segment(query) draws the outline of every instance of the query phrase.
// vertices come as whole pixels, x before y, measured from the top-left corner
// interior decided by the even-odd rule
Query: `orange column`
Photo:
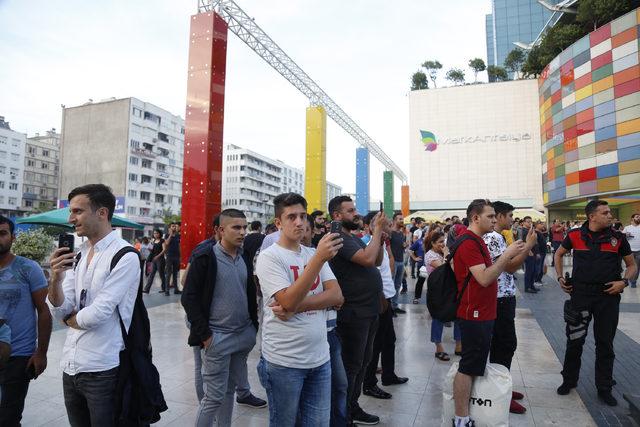
[[[407,217],[410,213],[409,192],[409,186],[407,185],[402,185],[401,188],[401,210],[404,217]]]

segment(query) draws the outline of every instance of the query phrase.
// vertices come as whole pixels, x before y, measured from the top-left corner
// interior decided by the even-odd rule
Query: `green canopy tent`
[[[74,227],[68,222],[69,214],[69,207],[59,209],[16,219],[17,224],[26,224],[47,225],[58,226],[72,229]],[[136,229],[140,230],[144,229],[144,226],[133,221],[114,215],[112,219],[112,226],[115,227]]]

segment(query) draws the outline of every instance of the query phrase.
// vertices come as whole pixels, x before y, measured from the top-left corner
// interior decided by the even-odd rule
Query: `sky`
[[[0,0],[0,116],[4,116],[14,130],[32,135],[53,128],[61,129],[61,105],[76,106],[93,99],[135,97],[185,117],[189,37],[189,17],[197,12],[197,0],[104,0],[99,2],[82,0]],[[426,59],[438,59],[444,66],[437,86],[449,85],[444,76],[446,70],[456,67],[466,70],[468,82],[474,78],[467,66],[468,59],[478,57],[486,59],[485,14],[491,12],[490,0],[398,0],[393,2],[378,0],[235,0],[238,4],[394,161],[409,176],[409,120],[408,97],[411,76]],[[305,109],[310,105],[306,98],[237,37],[230,33],[227,54],[227,76],[225,106],[224,143],[239,145],[302,169],[305,159]],[[355,192],[355,140],[329,119],[327,129],[327,179],[343,187],[343,192]],[[381,200],[383,166],[372,157],[370,175],[370,201]],[[395,179],[395,200],[400,200],[400,181]],[[486,82],[486,72],[478,78]]]

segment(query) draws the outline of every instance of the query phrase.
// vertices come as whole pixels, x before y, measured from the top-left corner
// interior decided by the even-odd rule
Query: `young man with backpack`
[[[516,301],[516,288],[514,274],[521,266],[531,249],[537,244],[536,234],[531,228],[526,236],[525,248],[522,253],[512,259],[505,270],[498,278],[497,309],[491,343],[490,362],[500,364],[510,369],[513,356],[517,346],[517,341],[515,323]],[[495,230],[484,235],[483,239],[487,246],[492,262],[496,263],[509,246],[502,232],[506,230],[510,232],[513,221],[513,206],[505,202],[495,201],[493,205],[496,215],[496,221]],[[527,410],[516,401],[523,399],[523,394],[513,391],[510,407],[510,413],[523,414]]]
[[[483,376],[490,348],[497,308],[497,279],[510,263],[511,259],[523,252],[525,243],[519,240],[507,248],[493,265],[487,246],[481,237],[485,234],[493,231],[496,224],[495,210],[487,199],[476,199],[467,207],[468,229],[456,237],[456,244],[452,247],[453,259],[453,268],[458,286],[459,300],[457,315],[461,332],[462,350],[462,357],[453,383],[455,407],[454,427],[474,427],[475,423],[469,416],[469,405],[474,377]]]
[[[220,236],[219,243],[202,244],[193,252],[181,301],[190,323],[189,345],[202,347],[204,352],[202,356],[204,392],[197,414],[196,426],[212,426],[215,420],[220,427],[231,425],[235,385],[241,383],[248,355],[255,345],[257,329],[257,306],[255,284],[253,280],[253,263],[242,249],[247,223],[244,213],[236,209],[226,209],[220,213],[218,232]]]
[[[132,320],[136,299],[138,295],[141,275],[140,258],[134,250],[123,255],[116,266],[111,265],[115,255],[130,244],[121,238],[112,230],[111,223],[116,201],[110,189],[103,184],[91,184],[73,189],[68,197],[70,212],[69,222],[74,226],[77,234],[89,240],[80,247],[80,257],[65,248],[57,249],[51,257],[51,275],[48,292],[48,299],[53,315],[69,327],[61,358],[64,400],[70,425],[74,427],[90,424],[94,426],[115,426],[118,407],[117,394],[120,364],[120,353],[125,347],[121,324],[128,330]]]

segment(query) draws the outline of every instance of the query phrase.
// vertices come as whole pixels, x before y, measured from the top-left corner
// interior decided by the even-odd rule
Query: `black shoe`
[[[407,292],[407,288],[402,288],[400,293],[402,294],[406,294]]]
[[[395,376],[397,377],[390,379],[392,380],[382,380],[382,384],[385,386],[392,385],[397,385],[406,383],[409,379],[406,377],[401,377]]]
[[[165,290],[161,289],[163,290],[159,290],[158,293],[165,293]]]
[[[177,295],[182,294],[182,291],[178,290],[175,290],[174,293],[174,295]]]
[[[612,395],[611,391],[598,391],[598,395],[599,399],[605,403],[607,405],[612,407],[617,406],[618,403],[616,398]]]
[[[531,293],[535,294],[539,291],[534,288],[527,288],[526,290],[525,288],[525,293]]]
[[[149,294],[150,291],[148,289],[144,289],[142,292],[146,294]]]
[[[398,307],[399,308],[394,309],[395,314],[396,313],[405,314],[406,312],[406,311]]]
[[[256,408],[263,408],[267,406],[267,402],[264,400],[257,397],[252,394],[248,394],[250,395],[245,398],[236,398],[236,400],[237,404],[251,407]]]
[[[375,386],[363,388],[363,394],[378,399],[391,399],[393,395],[381,389],[376,385],[373,385]]]
[[[165,296],[169,296],[170,294],[171,293],[167,291],[166,293],[165,291]]]
[[[570,393],[571,389],[575,388],[577,386],[575,385],[566,383],[564,381],[560,387],[558,387],[557,392],[558,395],[566,395]]]
[[[365,412],[361,409],[352,415],[352,419],[354,424],[369,425],[375,425],[379,423],[380,419],[379,417]]]

